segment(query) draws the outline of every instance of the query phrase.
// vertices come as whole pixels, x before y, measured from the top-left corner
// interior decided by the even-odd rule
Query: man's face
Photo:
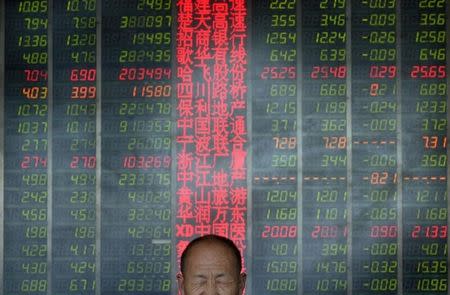
[[[194,246],[190,251],[188,256],[186,257],[185,270],[184,274],[178,274],[178,283],[180,294],[185,295],[242,295],[245,285],[246,274],[239,274],[234,256],[231,250],[217,242],[205,241]]]

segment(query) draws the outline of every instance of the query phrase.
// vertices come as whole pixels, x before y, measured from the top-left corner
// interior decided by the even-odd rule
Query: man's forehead
[[[189,264],[193,264],[200,265],[205,267],[227,263],[234,263],[234,255],[231,249],[219,242],[215,241],[202,241],[197,244],[193,246],[187,254],[186,259]]]

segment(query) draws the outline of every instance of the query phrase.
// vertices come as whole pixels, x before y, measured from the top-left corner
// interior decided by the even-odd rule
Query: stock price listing
[[[182,252],[191,239],[208,233],[231,237],[242,253],[244,270],[248,273],[245,294],[357,295],[392,294],[448,294],[448,208],[448,89],[449,3],[445,0],[211,0],[0,0],[0,114],[2,121],[0,136],[0,227],[0,295],[104,295],[177,294],[176,276]]]

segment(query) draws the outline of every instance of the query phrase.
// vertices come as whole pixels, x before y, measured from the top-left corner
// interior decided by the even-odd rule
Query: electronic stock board
[[[0,90],[1,102],[0,235],[0,293],[7,295],[42,294],[177,294],[175,279],[180,253],[192,238],[212,232],[232,238],[241,249],[248,278],[246,294],[448,294],[448,89],[447,67],[449,2],[444,0],[208,0],[5,0],[0,2]]]

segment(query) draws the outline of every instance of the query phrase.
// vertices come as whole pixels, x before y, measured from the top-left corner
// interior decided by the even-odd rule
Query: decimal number
[[[421,165],[421,167],[432,168],[445,168],[447,165],[447,155],[445,154],[426,154],[422,156]]]
[[[30,52],[26,53],[23,53],[22,55],[22,59],[26,64],[33,65],[46,65],[48,60],[48,56],[47,52]]]
[[[319,279],[317,282],[315,290],[324,292],[327,291],[343,291],[347,290],[347,280],[345,279]]]
[[[422,274],[446,274],[448,269],[447,265],[447,261],[443,260],[425,260],[421,261],[418,261],[416,267],[415,271]]]
[[[132,35],[132,44],[135,45],[147,45],[151,44],[156,45],[170,45],[171,43],[171,33],[169,32],[139,32],[141,33],[136,33]]]
[[[294,101],[282,102],[272,101],[267,103],[266,108],[266,113],[269,114],[296,114],[297,112],[297,103]]]
[[[397,52],[395,48],[371,48],[368,55],[370,61],[395,61]]]
[[[296,149],[297,145],[297,137],[275,137],[271,138],[273,139],[275,146],[276,149],[285,150],[287,149],[288,150]]]
[[[319,5],[320,9],[341,9],[346,7],[346,0],[321,0]]]
[[[320,96],[345,96],[347,92],[347,85],[344,83],[324,83],[320,85]],[[341,67],[338,71],[340,70],[341,72],[336,73],[336,69],[334,72],[333,76],[338,75],[336,76],[341,76],[344,74],[345,70],[344,71]],[[322,73],[320,78],[324,79]],[[313,73],[311,73],[311,76],[313,76]],[[328,79],[328,73],[327,75],[326,73],[327,77]],[[331,69],[330,72],[331,74]]]
[[[48,8],[48,4],[46,0],[31,0],[29,1],[25,0],[19,2],[18,11],[22,13],[40,13],[47,12]]]
[[[48,177],[46,173],[34,173],[30,174],[26,174],[22,176],[22,185],[31,186],[46,186]]]
[[[270,203],[280,203],[293,202],[297,202],[298,198],[298,196],[297,191],[279,190],[275,190],[271,191],[268,191],[266,195],[266,201]]]
[[[292,45],[296,44],[297,34],[294,32],[268,32],[266,36],[266,44],[275,45],[281,45],[292,44]]]
[[[420,20],[419,25],[424,26],[430,26],[441,25],[445,25],[446,19],[446,15],[443,13],[421,13],[420,16]]]
[[[274,261],[269,261],[267,262],[266,271],[268,273],[297,273],[298,267],[297,261],[284,261],[272,260]]]
[[[319,102],[315,102],[315,112],[320,113],[332,114],[335,113],[343,114],[346,113],[347,107],[346,101],[322,101],[324,102],[317,101]],[[345,84],[322,84],[326,86],[325,88],[328,94],[332,91],[338,91],[339,88],[343,88],[346,89]],[[341,87],[340,85],[344,85],[345,87]]]
[[[167,279],[161,280],[163,279],[120,279],[119,283],[117,287],[117,291],[124,292],[122,291],[133,292],[144,292],[144,291],[148,292],[155,291],[153,292],[162,291],[170,291],[171,287],[171,280]]]
[[[169,102],[158,102],[138,103],[134,103],[128,102],[130,103],[121,103],[120,108],[118,112],[121,115],[143,115],[158,114],[162,114],[169,115],[171,112],[171,108],[172,104]]]
[[[169,244],[155,244],[147,243],[145,244],[133,244],[132,247],[131,251],[131,255],[136,256],[150,256],[165,257],[169,257],[171,254],[171,245]]]
[[[282,119],[278,120],[272,120],[271,123],[271,131],[274,132],[279,132],[296,131],[297,127],[296,120],[293,120]]]
[[[419,94],[422,96],[426,96],[443,95],[447,95],[447,84],[445,83],[421,83],[420,85],[420,89]]]
[[[118,184],[121,186],[131,186],[152,185],[170,185],[171,181],[170,173],[121,173],[119,177]]]
[[[346,59],[346,49],[336,49],[332,48],[334,49],[321,49],[320,52],[320,60],[323,61],[345,61]]]
[[[420,207],[416,209],[416,216],[415,216],[417,220],[438,221],[438,220],[442,221],[446,221],[448,212],[447,208],[439,207]]]
[[[66,11],[76,12],[91,11],[95,11],[96,7],[96,0],[71,0],[67,1]]]
[[[20,203],[23,204],[31,203],[36,204],[45,204],[47,203],[48,193],[47,191],[24,191],[22,197],[21,195],[21,199]]]
[[[37,209],[39,208],[27,208],[21,210],[21,214],[25,221],[46,221],[47,219],[47,209],[45,208]]]
[[[96,86],[73,86],[71,89],[71,93],[70,98],[73,99],[95,99],[96,97],[96,90],[97,90]]]
[[[398,245],[395,243],[375,243],[370,245],[370,255],[375,256],[392,256],[397,255]]]
[[[72,19],[73,26],[78,29],[92,29],[96,28],[96,17],[92,16],[93,17],[81,16],[83,17],[74,16]]]
[[[130,274],[162,274],[166,274],[170,273],[171,269],[171,265],[170,262],[158,261],[130,261],[127,265],[127,273]]]
[[[155,208],[132,208],[128,210],[128,216],[127,221],[157,221],[155,220],[161,221],[161,220],[165,221],[169,221],[171,216],[171,209]]]
[[[420,0],[419,3],[419,8],[441,8],[445,7],[446,0]]]
[[[119,56],[119,63],[136,62],[169,62],[171,59],[171,53],[170,49],[163,50],[161,49],[154,50],[121,50]]]
[[[321,167],[346,167],[347,165],[347,155],[322,155],[321,162]]]
[[[447,147],[447,136],[440,136],[442,137],[436,136],[422,136],[423,143],[423,147],[426,149],[446,149]]]
[[[448,287],[448,284],[447,279],[429,278],[422,278],[424,279],[419,279],[417,282],[416,290],[421,291],[439,291],[444,292],[442,291],[447,291]]]
[[[348,245],[343,243],[325,243],[322,245],[321,254],[323,256],[342,256],[347,255],[348,251]]]
[[[144,192],[137,192],[133,191],[128,193],[128,197],[129,201],[134,203],[141,204],[166,204],[170,202],[171,198],[170,191],[148,191],[148,190]]]
[[[371,274],[380,273],[396,273],[398,268],[398,264],[397,261],[391,261],[383,260],[381,261],[375,260],[370,262],[369,266],[369,270]]]
[[[48,18],[39,18],[27,17],[25,18],[24,19],[24,27],[28,30],[36,30],[47,29],[48,25]],[[43,3],[47,4],[47,1],[42,1]],[[29,2],[31,1],[26,1]]]
[[[321,203],[335,203],[339,201],[347,201],[347,193],[346,191],[332,190],[324,189],[326,190],[318,191],[316,194],[316,202]]]
[[[48,283],[46,279],[39,280],[37,279],[26,279],[21,281],[20,287],[20,291],[23,292],[35,292],[33,293],[40,292],[46,292],[47,290]],[[28,2],[30,1],[25,1]]]
[[[167,150],[171,149],[172,141],[170,137],[131,137],[128,142],[127,148],[129,151],[146,150]]]
[[[34,87],[23,87],[22,90],[22,94],[26,99],[31,100],[46,100],[47,98],[48,92],[48,88],[45,86],[41,87],[37,86],[32,86]]]
[[[320,22],[320,26],[344,26],[346,22],[346,17],[345,13],[341,13],[339,14],[322,14],[321,17]]]
[[[274,79],[296,79],[296,67],[291,66],[293,67],[264,67],[260,74],[260,78],[263,80]]]
[[[439,31],[433,30],[431,31],[420,31],[416,32],[416,37],[415,39],[416,43],[420,43],[423,44],[427,43],[431,44],[438,43],[445,43],[446,41],[446,31]]]
[[[270,53],[270,61],[273,62],[294,62],[296,59],[296,53],[297,53],[296,49],[285,50],[277,49],[272,49]]]
[[[325,119],[321,120],[320,130],[324,132],[341,131],[345,131],[346,129],[346,119]]]
[[[422,61],[427,61],[431,60],[444,61],[446,58],[446,49],[444,48],[421,48],[420,51],[419,55],[419,59]]]
[[[421,239],[425,238],[430,239],[446,239],[448,234],[448,226],[446,225],[428,225],[430,226],[415,225],[412,230],[411,233],[411,238],[416,238]]]
[[[368,4],[369,8],[395,8],[396,6],[396,0],[370,0],[368,1],[362,1],[362,5],[363,4],[367,6]]]
[[[346,42],[346,38],[347,36],[346,32],[330,31],[324,31],[322,32],[317,32],[315,36],[315,43],[320,44],[343,44]]]
[[[372,26],[392,26],[396,24],[396,14],[394,13],[385,14],[387,13],[373,13],[375,14],[370,14],[369,19],[369,25]]]
[[[141,81],[156,80],[171,79],[171,69],[163,67],[150,68],[140,67],[125,67],[120,69],[120,72],[117,78],[122,81]]]
[[[262,238],[296,238],[297,236],[297,226],[295,225],[265,225],[261,235]]]
[[[172,16],[168,15],[142,15],[138,16],[133,15],[129,16],[122,16],[120,22],[120,29],[141,28],[160,28],[165,27],[170,28],[172,21]]]
[[[27,257],[46,257],[48,252],[47,249],[48,249],[46,244],[27,244],[21,246],[21,254]]]
[[[369,35],[370,36],[363,36],[363,39],[368,39],[370,44],[394,44],[396,41],[396,32],[394,31],[371,31]]]
[[[422,122],[422,131],[442,131],[446,130],[447,122],[447,120],[445,119],[423,119]]]
[[[297,92],[297,85],[295,84],[271,84],[270,91],[270,96],[273,97],[291,97],[296,96]]]
[[[35,103],[37,104],[20,104],[18,107],[17,111],[17,115],[22,117],[35,116],[45,117],[47,116],[48,106],[45,104],[41,104]]]
[[[296,0],[271,0],[270,3],[269,8],[275,10],[280,9],[284,10],[285,9],[292,9],[296,8]]]
[[[128,227],[128,234],[130,238],[137,239],[143,239],[154,238],[159,239],[161,238],[166,239],[170,239],[171,237],[171,229],[170,227],[156,226],[145,226],[141,225],[143,226]]]
[[[91,173],[79,173],[77,174],[72,174],[70,178],[71,178],[71,184],[77,186],[82,186],[95,185],[96,181],[96,175]]]
[[[410,74],[411,78],[428,79],[434,79],[436,78],[441,79],[446,77],[446,66],[444,65],[426,65],[418,66],[420,65],[416,65],[412,67]]]
[[[127,155],[122,158],[122,168],[129,169],[139,169],[162,168],[170,168],[171,164],[171,156],[155,156],[153,155],[145,156]]]
[[[171,5],[172,1],[168,0],[139,0],[137,6],[136,5],[137,10],[148,10],[152,11],[169,10],[171,9]]]
[[[295,27],[296,25],[296,15],[294,14],[273,14],[271,18],[271,27]]]
[[[448,252],[448,246],[447,244],[435,243],[425,243],[420,245],[420,253],[421,255],[432,256],[447,256]]]
[[[271,164],[272,167],[285,168],[293,168],[297,167],[297,155],[284,155],[274,154],[276,155],[272,155],[272,159]]]
[[[266,220],[289,221],[293,221],[297,220],[297,208],[268,208],[266,212]]]
[[[320,79],[337,78],[342,79],[346,78],[347,74],[347,67],[345,66],[314,66],[310,75],[312,79]]]
[[[171,121],[167,120],[140,120],[128,121],[122,120],[119,124],[119,133],[140,132],[158,132],[165,133],[170,132],[171,128]]]
[[[47,35],[23,35],[18,37],[18,46],[21,47],[33,47],[31,48],[40,47],[46,47],[47,45]]]
[[[46,139],[24,139],[21,147],[21,151],[27,152],[34,151],[47,151],[48,144],[48,140]]]

